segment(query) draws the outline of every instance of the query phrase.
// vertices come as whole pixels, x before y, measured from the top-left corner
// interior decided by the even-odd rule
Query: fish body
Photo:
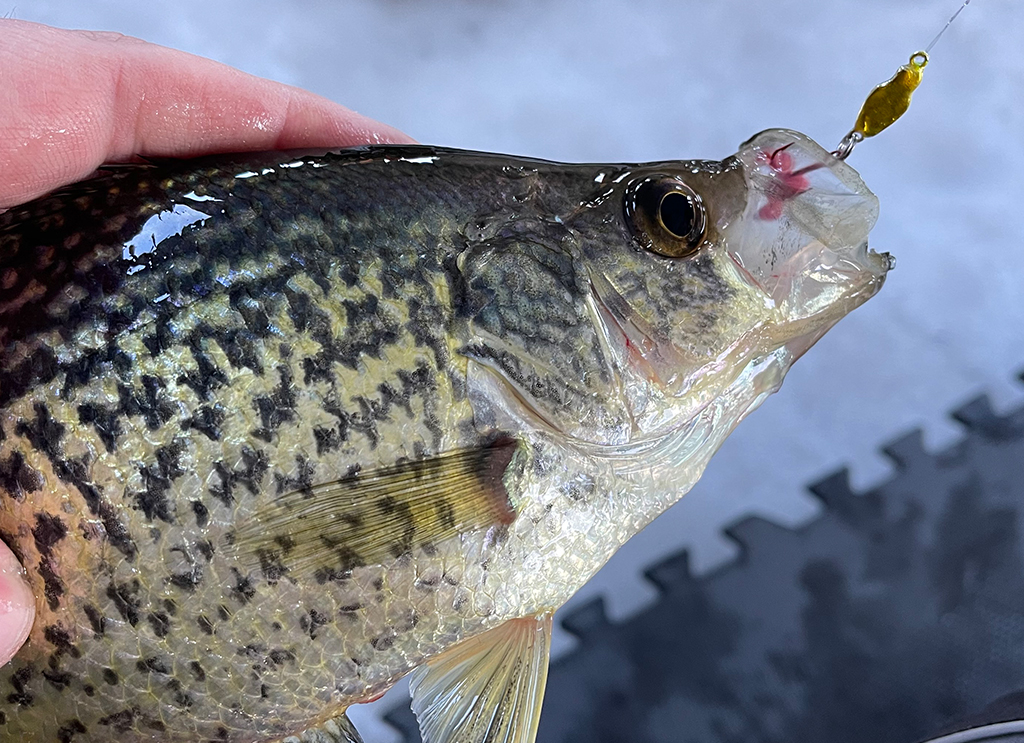
[[[0,731],[5,739],[32,741],[271,741],[340,719],[340,740],[356,740],[342,716],[347,706],[376,697],[413,669],[413,698],[426,740],[532,740],[543,691],[551,616],[623,543],[690,488],[731,428],[779,385],[790,364],[843,315],[878,291],[889,263],[865,247],[878,205],[853,171],[798,133],[764,132],[727,160],[621,165],[572,165],[428,147],[375,147],[316,153],[261,153],[117,169],[0,215],[0,532],[24,564],[39,604],[30,640],[0,674]]]

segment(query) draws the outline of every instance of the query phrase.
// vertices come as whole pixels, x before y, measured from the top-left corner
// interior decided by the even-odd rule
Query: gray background
[[[589,2],[517,0],[299,2],[156,0],[129,3],[22,0],[10,9],[14,17],[68,27],[113,30],[210,57],[260,75],[305,87],[400,128],[423,142],[568,160],[623,161],[725,156],[750,135],[771,125],[796,128],[831,146],[848,131],[867,92],[932,39],[959,1],[797,0],[593,0]],[[975,0],[940,42],[907,118],[859,148],[850,160],[880,197],[882,210],[872,245],[895,253],[899,264],[881,295],[846,319],[797,364],[783,389],[733,435],[692,493],[623,549],[576,600],[604,593],[612,617],[629,615],[655,594],[638,576],[640,567],[684,546],[691,547],[698,570],[710,569],[735,555],[718,530],[739,516],[755,512],[794,526],[817,512],[802,486],[842,464],[850,464],[855,487],[864,488],[889,474],[876,446],[909,428],[922,425],[933,448],[960,436],[944,411],[980,390],[992,393],[998,409],[1007,409],[1021,396],[1011,374],[1024,363],[1019,341],[1024,320],[1024,224],[1021,219],[1024,121],[1024,4],[1010,0]],[[397,739],[367,709],[353,714],[370,743]],[[573,642],[560,633],[556,652]]]

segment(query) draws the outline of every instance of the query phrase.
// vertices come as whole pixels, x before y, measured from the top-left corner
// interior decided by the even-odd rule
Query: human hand
[[[60,186],[85,178],[103,163],[131,161],[135,157],[187,157],[216,152],[342,146],[358,144],[413,141],[400,132],[308,92],[244,73],[216,62],[116,34],[65,30],[3,18],[0,22],[0,210],[24,202]],[[0,665],[8,661],[27,638],[35,613],[35,603],[15,555],[0,541]]]

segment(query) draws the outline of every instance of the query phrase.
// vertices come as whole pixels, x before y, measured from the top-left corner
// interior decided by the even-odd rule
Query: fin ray
[[[416,669],[410,677],[413,710],[419,722],[423,743],[533,743],[536,735],[547,677],[552,623],[551,614],[515,619],[462,643]]]

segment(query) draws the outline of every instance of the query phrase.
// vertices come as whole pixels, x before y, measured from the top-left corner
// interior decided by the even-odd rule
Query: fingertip
[[[15,654],[25,641],[29,634],[35,617],[35,603],[30,589],[24,577],[25,571],[7,545],[0,541],[0,665],[7,663]]]
[[[130,161],[134,156],[183,158],[212,153],[257,150],[343,147],[358,144],[412,141],[404,134],[312,93],[251,75],[207,59],[116,34],[62,30],[37,24],[0,20],[0,186],[0,209],[21,203],[61,185],[86,177],[104,162]]]
[[[397,129],[365,116],[334,102],[298,88],[286,87],[291,95],[287,105],[282,107],[285,111],[276,140],[271,147],[275,149],[288,149],[322,147],[338,147],[367,144],[414,144],[416,140]]]

